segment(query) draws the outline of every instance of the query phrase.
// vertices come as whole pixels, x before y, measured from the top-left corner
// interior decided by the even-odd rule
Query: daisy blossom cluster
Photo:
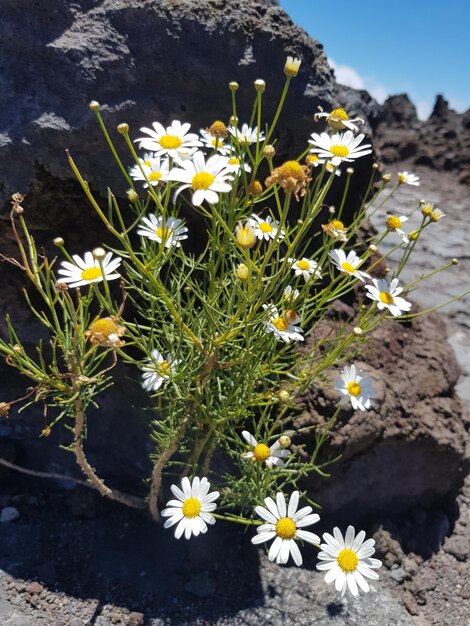
[[[112,134],[104,130],[128,190],[123,199],[110,190],[104,205],[80,172],[80,164],[69,154],[69,165],[106,234],[104,248],[98,230],[89,230],[89,240],[98,239],[94,248],[59,235],[53,241],[57,254],[50,258],[38,249],[26,223],[28,200],[21,193],[12,195],[12,236],[18,247],[18,259],[5,258],[30,281],[25,300],[51,339],[32,352],[7,319],[7,338],[0,338],[0,353],[28,382],[21,398],[0,404],[0,416],[5,416],[16,401],[26,406],[39,402],[43,437],[58,428],[88,483],[105,497],[147,512],[180,540],[204,536],[218,520],[248,526],[251,543],[265,549],[269,561],[300,566],[317,550],[317,568],[340,594],[368,592],[381,564],[374,556],[374,540],[351,525],[324,533],[316,504],[308,494],[313,481],[334,470],[335,458],[322,452],[337,424],[349,421],[352,412],[381,411],[380,372],[367,363],[363,346],[383,318],[412,322],[416,314],[408,296],[426,276],[407,285],[402,273],[418,245],[420,234],[446,217],[441,209],[424,200],[410,211],[393,205],[379,234],[363,227],[374,210],[394,201],[394,193],[402,185],[419,185],[419,178],[411,172],[399,172],[395,180],[372,163],[372,146],[362,130],[365,119],[336,103],[312,117],[312,131],[286,160],[279,158],[277,145],[288,145],[278,124],[290,84],[304,69],[299,58],[290,55],[281,71],[285,85],[271,121],[262,119],[269,90],[262,79],[254,80],[252,121],[238,118],[236,81],[229,82],[231,102],[204,128],[193,127],[190,120],[160,119],[133,130],[124,122],[117,127],[121,146],[116,150]],[[97,418],[87,410],[100,405],[100,395],[117,383],[129,390],[129,424],[139,401],[139,419],[144,420],[150,437],[141,451],[151,460],[147,496],[126,493],[109,485],[88,460],[85,441]],[[357,160],[370,167],[370,181],[361,199],[352,195],[350,181]],[[389,236],[399,260],[381,253],[381,242]],[[97,101],[89,104],[102,129],[107,129]],[[130,151],[126,166],[117,156],[123,144]],[[329,387],[321,402],[311,390]],[[312,417],[309,402],[298,417],[307,393],[315,411]],[[334,196],[339,175],[343,191]],[[109,419],[103,408],[98,419]]]

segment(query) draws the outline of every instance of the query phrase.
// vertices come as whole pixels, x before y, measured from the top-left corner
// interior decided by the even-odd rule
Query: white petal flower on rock
[[[148,186],[147,179],[153,187],[165,181],[167,175],[169,171],[169,163],[167,158],[163,158],[155,157],[150,154],[144,154],[144,157],[139,159],[140,166],[136,164],[130,169],[129,173],[132,178],[137,181],[144,181],[143,187],[147,188]]]
[[[370,144],[366,144],[360,145],[366,135],[360,134],[354,138],[353,132],[349,130],[344,133],[337,133],[331,136],[326,133],[317,134],[313,133],[309,142],[313,147],[310,152],[317,153],[320,158],[330,159],[331,165],[336,166],[344,162],[351,162],[358,158],[371,153],[372,151]]]
[[[227,193],[231,191],[233,177],[227,169],[228,158],[217,154],[212,156],[206,161],[203,153],[199,151],[193,155],[192,159],[185,160],[180,162],[178,167],[172,169],[168,175],[168,180],[177,181],[183,183],[177,190],[175,194],[175,200],[181,191],[189,188],[192,192],[192,205],[199,206],[205,201],[211,204],[216,204],[219,199],[219,193]]]
[[[404,243],[408,243],[409,240],[405,232],[401,228],[404,222],[408,221],[408,217],[402,216],[389,215],[386,220],[386,226],[389,231],[396,232],[399,234]]]
[[[420,178],[414,174],[406,171],[402,171],[404,172],[400,172],[396,175],[398,176],[399,183],[404,184],[406,184],[414,186],[419,186],[420,184]]]
[[[250,145],[264,139],[264,134],[261,132],[259,132],[257,127],[250,128],[248,124],[244,123],[241,128],[230,126],[228,130],[232,135],[237,140],[240,145]]]
[[[363,411],[371,408],[372,404],[371,400],[375,395],[375,391],[370,377],[364,375],[363,370],[357,370],[355,364],[344,368],[340,374],[340,378],[336,379],[335,387],[342,396],[340,403],[341,406],[350,402],[354,410],[358,409]]]
[[[189,133],[190,123],[182,123],[175,119],[166,129],[162,124],[156,122],[152,123],[153,129],[143,127],[140,130],[149,136],[136,139],[140,148],[151,150],[155,153],[155,156],[162,156],[166,155],[172,159],[177,161],[182,157],[186,157],[194,152],[202,144],[197,134]]]
[[[344,250],[340,249],[329,251],[329,255],[332,261],[339,271],[348,274],[357,278],[363,282],[366,278],[370,278],[370,275],[358,269],[363,262],[360,258],[354,251],[350,251],[347,256]]]
[[[252,448],[250,451],[242,454],[243,458],[252,460],[253,462],[264,463],[271,468],[275,465],[280,466],[284,466],[284,458],[290,456],[291,452],[286,449],[282,449],[278,439],[271,447],[262,442],[258,442],[252,434],[247,431],[243,431],[242,436],[245,440]]]
[[[312,260],[308,259],[304,257],[304,258],[298,260],[294,258],[288,258],[288,261],[294,271],[296,276],[303,276],[305,282],[309,281],[311,278],[313,276],[320,279],[322,274],[318,268],[318,263]]]
[[[364,287],[368,290],[367,297],[368,297],[377,302],[377,307],[381,310],[387,308],[393,316],[398,317],[404,312],[410,311],[412,306],[410,302],[399,296],[402,292],[404,288],[398,287],[400,281],[395,277],[390,283],[385,279],[372,279],[373,285],[367,285]]]
[[[319,544],[320,538],[312,532],[303,529],[318,522],[320,518],[318,514],[312,513],[312,506],[306,506],[298,511],[299,497],[299,492],[294,490],[287,504],[283,494],[279,492],[276,495],[276,501],[269,497],[264,500],[266,508],[261,506],[255,508],[256,513],[266,522],[257,528],[257,535],[251,539],[253,544],[259,544],[273,540],[268,553],[268,559],[279,564],[285,564],[291,555],[297,567],[302,565],[303,560],[296,540],[301,540],[311,544]]]
[[[111,252],[107,253],[101,262],[93,256],[92,252],[86,252],[83,259],[77,255],[73,255],[72,258],[75,264],[68,261],[62,261],[61,267],[58,271],[59,281],[68,284],[72,288],[94,283],[102,282],[105,277],[107,281],[119,278],[120,274],[116,272],[117,267],[121,264],[121,257],[113,257]]]
[[[181,488],[173,484],[171,489],[176,499],[171,500],[167,503],[167,507],[160,513],[164,517],[168,517],[164,524],[164,528],[168,528],[176,524],[175,536],[178,540],[184,533],[185,538],[189,539],[192,535],[196,536],[207,532],[208,526],[215,523],[215,518],[211,514],[216,508],[215,500],[220,496],[218,491],[210,492],[210,484],[207,478],[194,477],[191,483],[188,477],[183,477],[181,484]]]
[[[269,316],[268,321],[262,321],[266,328],[266,332],[272,332],[277,339],[280,339],[287,343],[291,341],[303,341],[303,329],[297,326],[301,319],[296,316],[294,319],[288,319],[286,315],[281,315],[273,304],[269,305],[263,305]]]
[[[142,387],[148,391],[155,391],[159,389],[165,380],[169,379],[170,375],[174,373],[175,367],[179,361],[175,359],[168,353],[165,358],[157,349],[153,349],[146,365],[142,368],[144,373],[142,375]]]
[[[137,234],[163,244],[167,248],[173,246],[180,247],[182,240],[187,239],[187,235],[188,229],[182,225],[183,221],[178,218],[170,217],[165,221],[162,216],[158,216],[151,214],[147,217],[143,217],[141,227],[137,230]]]
[[[334,581],[336,590],[344,597],[347,588],[354,597],[359,594],[359,589],[366,593],[371,589],[365,578],[377,580],[379,576],[375,570],[382,566],[381,561],[372,557],[375,551],[374,546],[376,542],[372,539],[365,540],[365,531],[360,531],[356,537],[354,526],[348,526],[345,537],[341,534],[339,528],[335,527],[332,534],[324,533],[322,539],[326,542],[321,544],[321,550],[318,555],[320,561],[316,566],[318,570],[325,571],[325,581],[328,585]]]
[[[326,118],[328,125],[337,130],[346,129],[353,131],[358,131],[358,126],[353,122],[359,122],[363,124],[364,122],[363,118],[358,117],[351,119],[345,110],[341,108],[337,108],[330,112],[331,113],[321,111],[320,113],[316,113],[314,116],[315,122],[322,118]]]

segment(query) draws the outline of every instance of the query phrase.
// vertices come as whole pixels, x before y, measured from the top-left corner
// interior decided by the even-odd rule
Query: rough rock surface
[[[72,178],[64,153],[68,147],[92,185],[104,192],[109,184],[118,195],[126,189],[116,167],[110,168],[110,154],[87,103],[92,99],[100,101],[106,122],[123,153],[127,154],[123,139],[113,130],[119,122],[128,122],[134,137],[139,136],[139,128],[156,120],[169,123],[173,118],[191,122],[194,128],[205,128],[215,119],[228,119],[232,112],[227,82],[237,80],[241,86],[238,94],[238,115],[241,121],[248,121],[254,96],[253,80],[262,76],[267,84],[265,112],[268,120],[274,111],[283,85],[283,69],[287,53],[303,58],[300,74],[293,82],[281,124],[279,153],[292,155],[292,147],[304,145],[306,137],[314,130],[312,116],[320,104],[328,111],[335,102],[336,83],[321,46],[293,23],[281,7],[265,2],[233,0],[163,0],[82,0],[74,2],[45,0],[40,10],[30,10],[30,0],[4,0],[0,28],[2,55],[2,75],[0,79],[0,181],[5,200],[11,192],[28,190],[33,179],[42,179],[41,167],[60,180]]]
[[[460,183],[470,184],[470,110],[460,115],[450,108],[447,101],[441,95],[437,96],[433,110],[428,120],[420,121],[417,116],[416,110],[406,94],[389,97],[382,107],[375,129],[376,133],[375,138],[379,159],[387,164],[399,162],[410,158],[412,165],[425,165],[438,170],[457,172]],[[374,116],[374,123],[378,119]]]

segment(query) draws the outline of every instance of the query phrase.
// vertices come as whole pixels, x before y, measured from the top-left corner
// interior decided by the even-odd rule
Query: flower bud
[[[363,334],[363,330],[359,327],[354,327],[353,330],[353,334],[357,336],[361,336]]]
[[[328,210],[331,215],[334,215],[335,211],[336,211],[335,206],[330,206]]]
[[[229,120],[229,124],[233,126],[237,126],[238,122],[239,122],[239,118],[236,116],[231,116]]]
[[[392,174],[385,174],[382,176],[382,180],[385,184],[386,183],[390,182],[392,176],[390,175]]]
[[[376,245],[372,244],[370,246],[369,244],[368,250],[372,253],[376,253],[378,249]]]
[[[128,134],[129,130],[129,125],[126,123],[120,123],[117,127],[117,131],[121,134]]]
[[[451,262],[453,266],[454,265],[458,265],[459,261],[457,258],[453,258]]]
[[[93,258],[99,261],[100,261],[104,259],[106,255],[106,251],[101,247],[96,247],[92,252]]]
[[[249,275],[249,269],[246,264],[240,263],[242,264],[239,264],[236,270],[236,274],[238,279],[242,281],[248,280],[247,279]]]
[[[287,390],[283,389],[281,390],[280,390],[278,395],[281,402],[287,403],[290,399],[290,395]]]
[[[346,172],[348,175],[352,175],[354,173],[354,169],[352,167],[348,167],[346,170]]]
[[[434,206],[433,203],[422,201],[420,201],[421,211],[424,216],[427,216],[431,215],[432,211],[434,210]]]
[[[94,112],[99,111],[100,109],[100,103],[94,100],[89,103],[89,109]]]
[[[377,170],[378,170],[380,166],[379,164],[375,162],[375,163],[372,164],[372,169]]]
[[[238,90],[239,86],[239,85],[236,81],[232,81],[230,82],[229,83],[229,88],[232,92],[236,92]]]
[[[55,284],[55,289],[59,292],[64,292],[68,290],[68,286],[66,283],[59,281],[58,280]]]
[[[411,231],[408,235],[408,239],[411,241],[416,241],[419,237],[420,231],[418,230],[413,230],[415,231]]]
[[[254,81],[254,87],[257,92],[262,94],[263,93],[265,92],[266,84],[264,80],[262,79],[258,79]]]
[[[53,243],[55,246],[60,248],[60,247],[64,246],[64,239],[61,237],[56,237],[55,239],[54,237]]]
[[[288,448],[291,444],[291,438],[287,435],[281,435],[279,438],[279,443],[281,448],[284,449]]]
[[[285,63],[284,70],[285,75],[290,78],[298,76],[299,69],[301,64],[301,60],[299,58],[288,56]]]
[[[275,147],[269,144],[263,148],[262,153],[264,157],[268,159],[272,159],[275,156],[276,152]]]
[[[130,202],[136,202],[139,198],[139,197],[136,191],[132,189],[130,189],[129,191],[128,189],[127,195]]]

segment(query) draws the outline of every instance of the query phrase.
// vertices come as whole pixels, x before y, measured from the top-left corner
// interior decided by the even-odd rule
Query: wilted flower
[[[266,179],[265,183],[267,187],[277,183],[283,188],[285,192],[294,193],[294,195],[297,200],[305,194],[309,179],[309,168],[300,164],[296,161],[287,161],[282,165],[274,169]]]
[[[350,119],[346,111],[342,108],[335,109],[329,113],[324,111],[319,107],[321,112],[314,115],[315,122],[322,118],[326,118],[327,124],[331,127],[337,130],[348,129],[352,131],[358,131],[358,126],[354,122],[364,123],[363,119],[359,117],[352,119]]]
[[[125,334],[125,328],[117,323],[117,319],[113,316],[109,317],[99,318],[93,321],[85,333],[85,337],[93,344],[105,347],[117,348],[122,346],[125,344],[119,339]]]

